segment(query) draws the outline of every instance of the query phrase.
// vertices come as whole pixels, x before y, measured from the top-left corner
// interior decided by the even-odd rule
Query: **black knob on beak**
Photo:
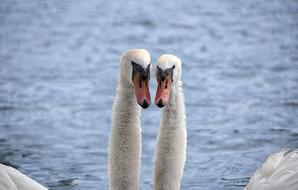
[[[162,100],[161,98],[157,104],[158,107],[161,108],[164,106],[162,102]]]
[[[143,100],[142,105],[141,103],[141,107],[145,109],[149,107],[149,102],[148,104],[147,100]]]

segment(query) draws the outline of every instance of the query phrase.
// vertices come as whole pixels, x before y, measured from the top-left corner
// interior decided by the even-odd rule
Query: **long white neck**
[[[180,182],[182,178],[186,157],[186,146],[187,140],[186,125],[185,121],[186,117],[185,114],[185,110],[184,97],[182,89],[182,81],[177,81],[179,82],[172,87],[171,95],[169,103],[163,110],[161,125],[159,130],[158,139],[158,146],[155,164],[155,168],[154,187],[155,190],[166,190],[164,189],[176,190],[180,189]]]
[[[110,182],[109,186],[110,190],[139,190],[139,184],[140,168],[141,160],[141,108],[137,104],[133,89],[130,84],[123,82],[121,79],[118,84],[116,96],[114,102],[112,120],[112,127],[110,135],[109,154],[109,174]]]

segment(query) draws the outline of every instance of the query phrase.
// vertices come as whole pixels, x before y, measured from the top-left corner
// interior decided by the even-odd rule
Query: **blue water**
[[[268,155],[283,148],[298,148],[298,4],[296,0],[230,1],[226,0],[204,1],[177,1],[169,0],[137,1],[45,0],[8,0],[0,2],[0,162],[13,166],[54,190],[75,190],[108,189],[107,165],[108,151],[108,136],[111,125],[111,111],[118,73],[120,55],[126,50],[139,47],[149,49],[154,63],[162,53],[172,53],[183,59],[183,71],[184,89],[186,98],[188,139],[187,160],[181,189],[188,190],[204,189],[209,190],[220,189],[237,190],[242,189],[252,174]],[[142,113],[143,143],[141,185],[142,190],[152,189],[153,168],[156,139],[161,111],[154,105]],[[154,98],[156,82],[152,73],[151,93]]]

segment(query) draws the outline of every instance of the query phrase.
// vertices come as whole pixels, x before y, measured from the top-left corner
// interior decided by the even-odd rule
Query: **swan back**
[[[298,190],[298,150],[291,151],[289,150],[283,150],[268,157],[266,161],[255,173],[250,179],[248,184],[244,190]]]
[[[48,189],[38,183],[32,179],[23,174],[17,170],[11,167],[0,164],[0,190],[46,190]]]

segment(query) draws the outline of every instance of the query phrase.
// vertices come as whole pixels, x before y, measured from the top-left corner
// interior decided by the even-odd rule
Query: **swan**
[[[155,164],[154,189],[157,190],[178,190],[180,187],[180,182],[183,175],[183,171],[185,163],[187,138],[186,127],[186,122],[184,98],[182,87],[181,72],[182,61],[178,57],[169,54],[165,54],[160,57],[157,62],[156,75],[158,86],[155,99],[155,104],[159,107],[164,107],[157,140],[157,148]],[[298,149],[292,151],[288,150],[283,150],[269,156],[262,166],[255,173],[250,179],[244,190],[298,190]]]
[[[1,164],[0,165],[0,190],[47,190],[47,188],[43,186],[27,176],[23,174],[17,170],[9,166],[8,166]]]
[[[120,67],[120,72],[116,94],[113,106],[112,117],[112,126],[110,134],[109,147],[109,186],[110,190],[139,190],[139,182],[141,158],[141,107],[145,109],[149,106],[151,102],[150,98],[149,85],[151,65],[151,58],[149,52],[144,49],[132,49],[122,55]]]
[[[181,60],[176,56],[169,54],[165,54],[160,56],[157,62],[156,72],[156,76],[158,84],[155,100],[155,104],[160,108],[164,107],[157,139],[157,147],[155,164],[154,175],[154,190],[176,190],[180,189],[180,184],[183,174],[186,157],[186,149],[187,139],[186,124],[185,107],[181,76]]]
[[[250,179],[247,185],[244,190],[298,190],[298,149],[294,150],[289,150],[285,149],[271,155],[267,159],[264,163],[255,173]]]
[[[141,132],[140,123],[141,109],[137,104],[146,109],[151,104],[149,89],[149,85],[151,65],[151,60],[149,52],[143,49],[134,49],[128,51],[122,56],[120,73],[116,95],[113,108],[112,125],[110,138],[109,165],[110,189],[113,190],[135,190],[139,189],[139,184],[141,147]],[[37,183],[37,182],[26,176],[14,168],[0,164],[0,190],[47,190],[47,188]]]

